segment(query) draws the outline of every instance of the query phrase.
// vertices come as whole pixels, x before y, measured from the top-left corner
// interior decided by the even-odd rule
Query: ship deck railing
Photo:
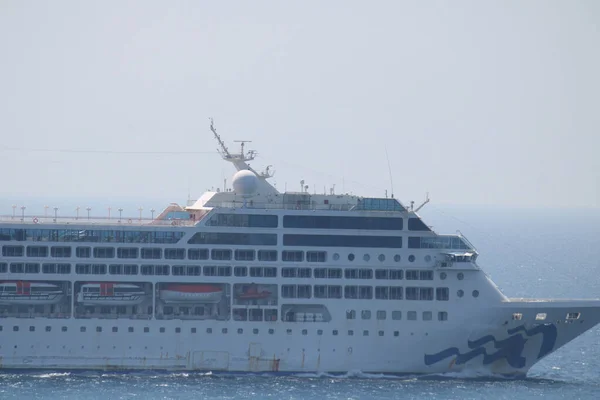
[[[57,216],[57,217],[33,215],[16,216],[6,215],[0,215],[0,223],[34,225],[62,224],[71,225],[97,225],[104,226],[108,225],[113,226],[150,226],[171,227],[193,226],[199,222],[199,220],[172,219],[138,218],[122,217],[124,218],[89,216]]]

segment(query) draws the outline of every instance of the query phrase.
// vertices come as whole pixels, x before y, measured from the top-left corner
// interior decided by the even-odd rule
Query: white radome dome
[[[248,170],[242,170],[234,174],[232,182],[233,188],[235,193],[239,195],[246,196],[252,195],[257,190],[258,184],[258,178],[252,171]]]

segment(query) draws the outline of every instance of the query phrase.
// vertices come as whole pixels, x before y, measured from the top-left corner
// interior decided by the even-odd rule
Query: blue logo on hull
[[[553,350],[557,336],[557,328],[552,324],[539,325],[529,330],[523,325],[507,330],[509,337],[503,340],[498,341],[493,335],[486,335],[474,341],[468,341],[468,347],[472,350],[463,354],[456,347],[452,347],[431,355],[425,354],[424,361],[426,365],[431,365],[449,357],[456,356],[455,365],[463,364],[478,356],[483,355],[483,365],[488,365],[500,359],[504,358],[511,367],[516,368],[523,368],[526,364],[526,358],[522,356],[525,345],[528,339],[523,337],[523,332],[528,338],[541,333],[543,337],[537,359],[542,358]],[[482,346],[489,342],[493,342],[496,350],[493,354],[488,354],[486,349]]]

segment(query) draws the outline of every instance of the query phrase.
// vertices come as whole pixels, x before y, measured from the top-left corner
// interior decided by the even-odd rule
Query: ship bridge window
[[[8,267],[7,263],[0,263],[0,273],[7,273],[8,271]]]
[[[300,251],[291,251],[286,250],[282,251],[282,261],[289,262],[299,262],[303,261],[304,257],[304,252]]]
[[[212,232],[197,232],[192,238],[188,240],[188,244],[209,244],[224,245],[222,244],[231,245],[248,245],[252,246],[255,245],[259,246],[263,245],[270,246],[277,245],[277,234],[257,233],[234,233]]]
[[[117,251],[117,257],[120,258],[129,259],[133,259],[138,258],[138,249],[136,248],[118,248]]]
[[[240,214],[224,213],[218,213],[220,214],[214,214],[206,223],[207,226],[241,227],[243,227],[277,228],[278,224],[278,217],[275,215]]]
[[[76,247],[76,257],[83,258],[90,258],[91,256],[91,248],[89,247]]]
[[[191,260],[207,260],[209,257],[208,249],[188,249],[188,259]]]
[[[24,246],[23,246],[4,245],[2,249],[2,255],[8,257],[22,257],[24,254]]]
[[[406,300],[434,300],[433,292],[433,288],[421,287],[406,287]]]
[[[363,248],[402,248],[402,237],[398,236],[369,236],[347,235],[314,235],[292,234],[285,234],[283,240],[283,244],[287,246],[324,247],[340,247]]]
[[[258,260],[261,261],[277,261],[278,259],[278,254],[276,250],[258,250]]]
[[[162,257],[162,249],[160,248],[142,248],[141,251],[141,258],[144,259],[161,259]]]
[[[255,251],[253,250],[244,250],[236,249],[234,253],[235,255],[235,260],[242,261],[254,261],[255,259]]]
[[[358,200],[356,207],[356,210],[364,210],[387,211],[405,211],[405,210],[396,199],[384,198],[363,198]]]
[[[181,260],[185,258],[185,249],[173,248],[168,248],[164,250],[164,255],[165,259],[176,259]]]
[[[10,266],[10,272],[13,273],[23,273],[25,272],[24,265],[23,263],[11,263]]]
[[[48,255],[48,247],[44,246],[28,246],[27,249],[27,257],[47,257]]]
[[[247,276],[247,267],[240,266],[236,266],[235,268],[234,266],[234,275],[237,277],[243,277]]]
[[[326,262],[326,252],[322,251],[307,251],[306,254],[306,261],[309,262]]]
[[[431,231],[431,229],[419,218],[409,218],[408,221],[408,230],[411,231]]]
[[[231,260],[232,256],[232,251],[228,249],[215,249],[211,250],[211,259],[214,260]]]
[[[289,228],[320,229],[351,229],[374,230],[402,230],[403,226],[403,219],[391,217],[356,217],[334,216],[308,216],[288,215],[284,217],[284,227]]]

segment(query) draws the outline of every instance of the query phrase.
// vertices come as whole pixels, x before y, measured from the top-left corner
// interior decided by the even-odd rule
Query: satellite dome
[[[233,177],[232,183],[233,187],[235,193],[239,195],[246,196],[252,195],[257,189],[258,185],[258,178],[252,171],[248,170],[241,170],[236,173]]]

